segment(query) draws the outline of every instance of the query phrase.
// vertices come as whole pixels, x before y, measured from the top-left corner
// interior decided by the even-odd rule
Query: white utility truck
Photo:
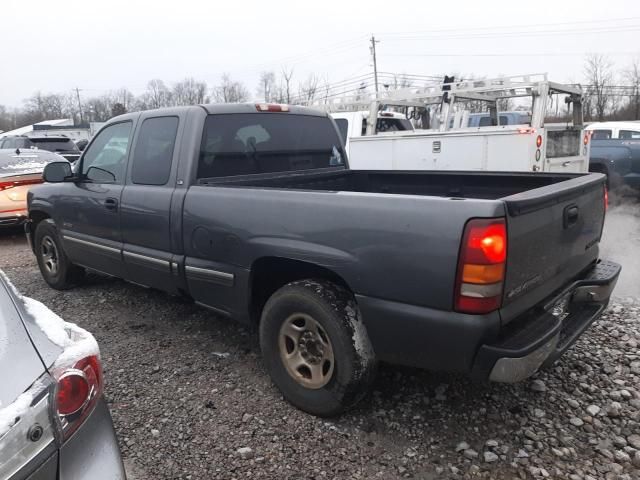
[[[361,112],[363,105],[369,104],[369,113],[366,117],[366,134],[348,136],[347,151],[351,169],[384,170],[460,170],[562,172],[588,172],[590,137],[583,124],[581,87],[550,82],[545,73],[524,76],[477,80],[453,81],[417,89],[406,89],[387,93],[379,97],[336,100],[324,105],[338,121],[351,109]],[[380,133],[376,127],[379,118],[384,118],[389,108],[404,109],[414,121],[428,128]],[[521,124],[514,124],[501,118],[500,106],[515,103],[522,109]],[[470,108],[477,112],[484,107],[490,120],[481,122],[471,121],[477,113],[471,113]],[[559,117],[563,115],[568,119],[560,123],[549,123],[545,119],[554,108]],[[558,103],[564,99],[561,109]]]

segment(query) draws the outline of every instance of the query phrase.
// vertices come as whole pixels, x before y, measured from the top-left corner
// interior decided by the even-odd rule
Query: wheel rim
[[[54,276],[57,274],[59,266],[59,260],[58,251],[55,243],[50,236],[43,236],[41,243],[41,252],[42,262],[45,269],[49,274]]]
[[[332,377],[335,363],[332,345],[328,335],[322,326],[312,316],[301,313],[295,313],[288,317],[281,326],[279,337],[279,349],[281,359],[288,373],[300,384],[307,388],[318,389],[326,385]]]

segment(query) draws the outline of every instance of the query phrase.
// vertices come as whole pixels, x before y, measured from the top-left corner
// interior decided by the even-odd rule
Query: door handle
[[[115,198],[109,198],[105,199],[104,204],[105,208],[109,210],[116,211],[118,207],[118,200]]]
[[[562,163],[563,168],[564,167],[568,167],[571,163],[570,161],[566,161]]]

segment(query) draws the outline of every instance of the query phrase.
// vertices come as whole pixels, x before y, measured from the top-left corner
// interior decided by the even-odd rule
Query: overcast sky
[[[486,76],[546,72],[556,81],[582,81],[584,56],[588,52],[606,53],[621,70],[640,54],[640,0],[571,0],[505,1],[457,0],[442,2],[404,0],[359,2],[343,0],[300,1],[108,0],[32,0],[28,1],[2,0],[0,5],[2,60],[0,70],[0,103],[15,108],[36,91],[63,93],[79,86],[83,97],[98,95],[112,89],[126,87],[136,94],[143,93],[148,79],[161,78],[169,85],[188,76],[207,82],[212,88],[224,72],[245,83],[254,95],[261,70],[279,71],[284,65],[294,69],[294,81],[301,81],[312,71],[335,82],[372,71],[368,39],[374,33],[378,41],[378,67],[380,71],[429,75],[453,72]]]

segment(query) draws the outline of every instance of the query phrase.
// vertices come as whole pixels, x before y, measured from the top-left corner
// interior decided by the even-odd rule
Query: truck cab
[[[630,140],[640,140],[640,122],[636,121],[629,122],[615,121],[610,122],[603,122],[593,123],[587,126],[586,129],[590,133],[593,140],[611,140],[615,139]]]

